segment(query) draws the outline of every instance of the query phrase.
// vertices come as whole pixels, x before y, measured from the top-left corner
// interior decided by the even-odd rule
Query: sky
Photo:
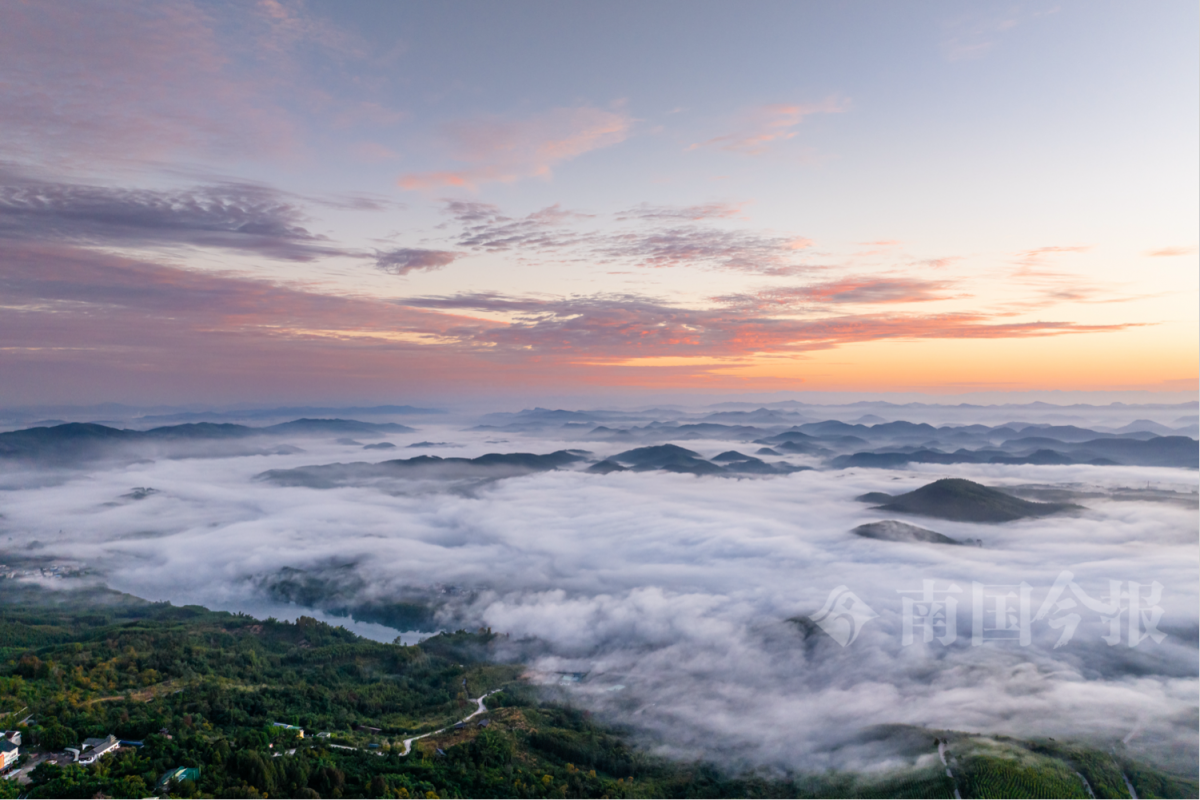
[[[437,401],[455,397],[625,397],[762,392],[1148,392],[1194,398],[1198,384],[1199,56],[1195,3],[643,3],[123,2],[52,4],[15,0],[0,5],[0,370],[0,404],[126,402]]]

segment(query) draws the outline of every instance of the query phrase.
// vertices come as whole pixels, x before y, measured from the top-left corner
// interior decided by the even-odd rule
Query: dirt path
[[[945,773],[954,783],[954,795],[957,800],[962,800],[955,778],[950,769],[946,755],[946,740],[938,739],[938,754],[941,761],[945,768]]]

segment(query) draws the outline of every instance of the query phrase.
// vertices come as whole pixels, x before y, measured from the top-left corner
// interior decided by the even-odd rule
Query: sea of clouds
[[[0,546],[10,558],[36,557],[81,563],[113,588],[146,598],[288,618],[313,612],[264,593],[273,576],[288,568],[350,586],[356,600],[423,599],[437,604],[445,627],[489,627],[505,636],[496,655],[527,660],[533,679],[556,684],[579,704],[634,728],[649,746],[674,756],[766,767],[876,767],[891,764],[870,734],[873,726],[898,724],[1015,735],[1087,738],[1105,746],[1119,742],[1159,762],[1195,767],[1197,756],[1198,527],[1194,470],[1086,466],[924,465],[905,470],[814,470],[783,476],[738,479],[649,472],[596,475],[569,469],[495,481],[410,481],[328,489],[278,486],[255,478],[266,469],[430,454],[471,457],[490,452],[545,452],[584,445],[607,457],[623,447],[425,426],[418,433],[388,436],[399,449],[373,452],[327,439],[295,440],[305,453],[214,458],[162,459],[58,471],[11,468],[0,474]],[[966,477],[992,486],[1055,485],[1090,491],[1084,512],[996,525],[905,519],[955,538],[983,540],[982,548],[890,542],[855,537],[851,528],[892,516],[853,499],[871,490],[899,494],[942,477]],[[1031,642],[971,642],[973,582],[996,589],[1029,584],[1035,610],[1064,570],[1094,599],[1108,596],[1111,580],[1162,585],[1158,609],[1141,616],[1167,635],[1129,645],[1128,614],[1122,615],[1118,644],[1101,639],[1111,631],[1098,612],[1077,606],[1083,622],[1069,644],[1053,648],[1062,630],[1033,621]],[[927,579],[960,587],[957,641],[903,643],[903,591],[920,590]],[[841,585],[877,613],[844,648],[809,620]],[[1103,496],[1114,489],[1146,487],[1188,495],[1179,502],[1117,500]],[[401,631],[315,613],[389,642]],[[708,458],[731,447],[731,442],[682,442]],[[460,445],[410,451],[403,446],[423,439]],[[157,490],[140,500],[125,496],[136,486]]]

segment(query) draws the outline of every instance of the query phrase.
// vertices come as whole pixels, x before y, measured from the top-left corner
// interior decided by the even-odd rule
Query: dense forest
[[[929,758],[909,770],[869,776],[849,774],[728,774],[710,764],[665,762],[630,744],[630,737],[521,681],[521,665],[497,664],[487,656],[496,634],[486,630],[443,633],[414,646],[378,643],[303,616],[294,623],[146,602],[107,591],[51,592],[7,579],[0,582],[0,707],[6,727],[22,731],[26,782],[0,780],[0,797],[143,797],[158,794],[175,797],[905,797],[993,797],[1088,797],[1085,778],[1096,797],[1128,797],[1127,777],[1141,797],[1196,797],[1197,783],[1112,754],[1050,742],[1033,743],[959,736],[954,779]],[[44,756],[111,733],[127,744],[87,766]],[[474,699],[487,694],[487,712],[455,726],[478,707]],[[446,728],[416,742],[406,755],[403,739]],[[932,735],[919,734],[933,754]]]

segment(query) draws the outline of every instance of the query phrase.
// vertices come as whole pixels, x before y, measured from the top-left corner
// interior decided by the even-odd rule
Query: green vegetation
[[[376,643],[306,617],[293,624],[143,601],[108,591],[74,593],[45,591],[14,581],[0,581],[0,708],[7,728],[32,715],[22,729],[24,751],[38,761],[27,785],[0,780],[0,797],[145,797],[156,793],[184,797],[953,797],[956,785],[937,760],[931,734],[907,728],[916,766],[884,774],[730,775],[709,764],[667,762],[631,745],[626,733],[596,723],[586,712],[553,702],[519,679],[521,666],[497,664],[488,658],[495,635],[486,630],[437,635],[418,646]],[[1045,743],[1035,745],[952,735],[957,785],[964,797],[1085,797],[1076,769],[1087,775],[1099,797],[1124,796],[1122,769],[1143,796],[1196,796],[1196,784],[1095,751]],[[43,760],[43,754],[109,734],[143,745],[122,747],[89,766]],[[456,727],[455,723],[477,708],[471,699],[493,690],[487,714]],[[446,728],[416,742],[405,756],[403,739]]]
[[[1081,778],[1062,763],[1048,758],[1023,758],[978,754],[962,759],[960,773],[965,796],[980,798],[1085,798],[1089,796]]]
[[[1086,778],[1097,798],[1125,798],[1130,795],[1124,781],[1127,777],[1140,798],[1198,797],[1198,780],[1171,775],[1121,755],[1050,741],[1029,744],[1029,749],[1033,752],[1047,754],[1072,767]]]

